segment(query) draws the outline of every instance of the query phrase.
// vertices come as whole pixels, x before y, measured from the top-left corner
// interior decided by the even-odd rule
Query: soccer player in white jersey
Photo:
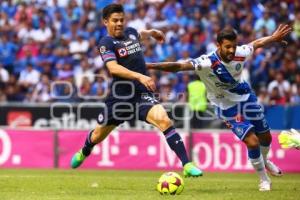
[[[272,139],[269,126],[264,116],[262,108],[257,102],[256,96],[252,91],[249,85],[241,79],[241,74],[244,64],[252,55],[257,48],[263,47],[274,42],[285,43],[284,37],[292,31],[289,25],[280,25],[272,35],[255,40],[247,45],[237,46],[237,33],[232,29],[223,29],[217,36],[217,49],[216,51],[189,61],[183,62],[172,62],[148,63],[147,66],[150,69],[154,69],[173,72],[188,70],[195,70],[195,72],[201,79],[207,87],[207,96],[210,101],[216,108],[216,113],[220,119],[224,120],[228,127],[230,127],[235,135],[247,146],[249,159],[260,178],[259,191],[267,191],[271,190],[271,181],[265,170],[276,176],[282,176],[282,172],[275,164],[270,161],[267,157]]]

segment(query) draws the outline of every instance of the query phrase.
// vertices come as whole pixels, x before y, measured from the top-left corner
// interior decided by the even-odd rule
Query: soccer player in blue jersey
[[[248,151],[248,156],[254,168],[258,173],[260,178],[259,191],[267,191],[271,190],[271,181],[266,172],[266,168],[273,176],[282,176],[281,170],[273,163],[267,157],[270,147],[272,139],[269,126],[264,116],[262,108],[257,102],[257,97],[252,91],[249,85],[241,79],[241,74],[244,64],[251,56],[256,49],[275,42],[285,43],[284,37],[291,32],[291,28],[287,25],[280,25],[271,36],[263,37],[245,45],[237,46],[237,33],[232,29],[223,29],[217,36],[217,50],[206,55],[202,55],[198,58],[183,62],[175,62],[147,63],[147,68],[152,69],[157,69],[167,71],[173,71],[194,70],[207,87],[207,96],[210,101],[216,108],[216,113],[219,118],[223,119],[237,137],[246,144]]]
[[[94,146],[104,140],[112,130],[125,121],[132,120],[135,116],[139,119],[153,125],[163,132],[168,144],[182,162],[184,175],[188,177],[193,177],[202,176],[202,171],[195,166],[189,159],[182,139],[173,126],[165,110],[154,97],[153,93],[155,90],[155,82],[148,76],[140,41],[152,37],[160,42],[164,42],[164,34],[158,30],[144,30],[139,33],[133,28],[124,28],[124,11],[122,5],[118,4],[110,4],[103,9],[103,20],[109,34],[101,39],[99,47],[99,51],[106,66],[113,78],[111,86],[111,92],[105,101],[105,108],[101,110],[98,119],[98,126],[88,134],[84,145],[73,157],[71,161],[71,168],[78,168],[90,154]]]

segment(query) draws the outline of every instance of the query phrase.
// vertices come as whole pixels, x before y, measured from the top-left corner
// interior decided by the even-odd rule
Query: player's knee
[[[258,136],[261,144],[266,145],[267,145],[271,144],[272,140],[272,137],[270,131],[267,132],[262,134],[259,134]]]
[[[251,132],[247,134],[243,141],[246,145],[248,148],[253,149],[258,148],[259,146],[259,140],[257,136],[252,132]]]
[[[164,130],[170,127],[171,125],[172,127],[172,122],[168,116],[166,115],[162,117],[159,121],[159,125],[162,130]]]

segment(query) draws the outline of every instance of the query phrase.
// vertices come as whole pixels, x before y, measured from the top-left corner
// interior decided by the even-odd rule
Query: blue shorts
[[[215,109],[217,114],[220,119],[224,120],[228,128],[231,128],[235,135],[242,141],[250,130],[258,134],[264,133],[270,130],[270,128],[265,118],[262,107],[258,104],[256,94],[251,93],[247,101],[241,102],[235,106],[230,108],[226,110],[222,110],[219,108]]]
[[[146,122],[147,115],[149,111],[154,105],[159,104],[152,93],[144,93],[135,96],[129,99],[121,99],[111,96],[108,97],[105,102],[105,106],[100,110],[97,121],[98,121],[98,124],[106,126],[107,125],[113,125],[117,126],[125,121],[141,120]]]

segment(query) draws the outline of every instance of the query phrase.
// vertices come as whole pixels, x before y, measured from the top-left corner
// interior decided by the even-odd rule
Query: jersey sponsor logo
[[[133,43],[132,42],[131,40],[129,41],[124,42],[124,45],[127,46]]]
[[[127,48],[121,48],[116,51],[118,51],[118,55],[121,57],[124,57],[128,55],[128,53],[126,49]]]
[[[142,97],[141,98],[149,102],[153,103],[157,103],[157,100],[153,97],[152,97],[147,94],[142,94]]]
[[[218,67],[216,71],[217,73],[218,74],[222,74],[222,68],[220,67],[219,68]]]

